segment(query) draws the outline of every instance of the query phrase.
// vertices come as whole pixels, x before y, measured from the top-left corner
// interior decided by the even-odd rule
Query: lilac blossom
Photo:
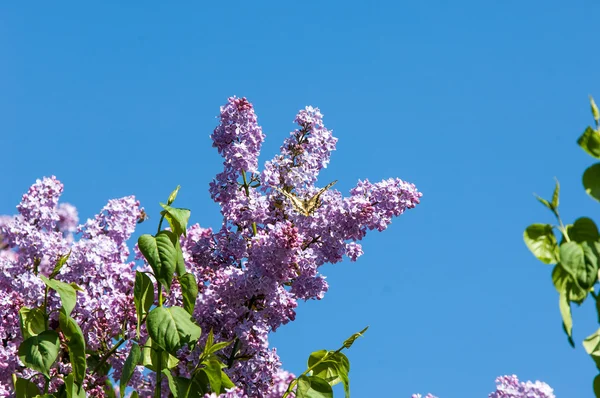
[[[539,381],[531,382],[532,381],[520,382],[516,375],[507,375],[496,378],[496,389],[493,393],[489,394],[489,398],[555,398],[554,391],[548,384]]]
[[[371,230],[383,231],[397,216],[419,204],[421,195],[412,184],[394,178],[378,182],[360,181],[347,198],[333,188],[322,193],[317,185],[319,172],[328,165],[338,139],[323,124],[323,116],[318,108],[307,107],[299,112],[294,121],[298,126],[283,143],[281,153],[266,163],[262,172],[258,168],[258,157],[264,137],[252,105],[244,98],[231,97],[221,109],[220,122],[211,136],[214,145],[223,158],[223,169],[210,184],[211,198],[221,206],[222,225],[215,230],[192,224],[180,242],[187,271],[195,275],[200,290],[193,315],[204,331],[214,330],[216,341],[236,341],[221,352],[232,366],[226,370],[236,387],[221,397],[280,397],[295,376],[284,371],[276,350],[269,345],[268,335],[295,318],[298,300],[322,299],[328,288],[325,276],[320,273],[321,265],[340,262],[346,257],[355,262],[364,252],[359,242]],[[0,250],[0,304],[0,337],[8,342],[0,351],[0,358],[14,358],[8,365],[0,365],[0,389],[8,384],[10,373],[22,371],[14,359],[20,341],[17,312],[20,306],[40,306],[43,285],[34,274],[34,264],[40,261],[40,271],[46,274],[59,256],[71,252],[68,262],[59,275],[60,280],[76,283],[84,288],[73,314],[82,328],[90,350],[107,350],[117,335],[129,339],[134,337],[136,317],[131,294],[136,264],[128,260],[130,253],[127,243],[140,215],[139,203],[132,197],[111,200],[95,217],[76,227],[78,218],[75,207],[58,202],[63,186],[53,176],[37,182],[22,199],[17,217],[0,219],[0,241],[7,250]],[[186,377],[199,358],[199,347],[192,351],[184,347],[177,356],[180,361],[174,374]],[[130,383],[142,396],[152,395],[154,379],[144,375],[139,366]],[[301,198],[309,198],[320,192],[318,202],[308,215],[298,211],[282,190]],[[109,360],[119,378],[130,340]],[[182,305],[181,290],[176,280],[165,300],[165,305]],[[103,377],[86,379],[86,387],[101,397]],[[149,337],[142,326],[142,343]],[[134,246],[135,258],[141,259],[138,249]],[[56,371],[67,372],[68,368],[63,366]],[[50,305],[59,305],[55,296]]]
[[[59,257],[71,253],[66,265],[62,269],[58,277],[61,281],[77,283],[84,291],[78,293],[77,304],[72,315],[82,327],[88,348],[94,350],[112,346],[114,337],[135,329],[135,309],[132,304],[133,270],[134,263],[126,261],[130,251],[125,242],[134,230],[140,211],[138,202],[132,196],[113,200],[93,219],[76,229],[78,218],[76,208],[66,203],[58,203],[64,186],[54,177],[40,179],[31,187],[17,207],[19,215],[0,221],[0,234],[5,244],[0,254],[0,336],[3,343],[0,348],[0,388],[12,388],[11,374],[26,375],[28,370],[23,368],[16,359],[16,351],[22,340],[19,327],[18,311],[22,307],[38,307],[44,302],[44,284],[34,273],[48,274]],[[85,383],[88,395],[103,396],[105,377],[88,376]],[[50,310],[58,308],[59,302],[57,295],[51,294],[49,298]],[[61,364],[53,372],[70,373],[70,365]],[[116,365],[126,358],[117,354],[110,360]],[[53,387],[58,387],[62,383],[60,377],[53,379]],[[73,234],[77,230],[81,235],[80,240],[74,241]],[[52,313],[50,322],[56,322],[56,313]]]

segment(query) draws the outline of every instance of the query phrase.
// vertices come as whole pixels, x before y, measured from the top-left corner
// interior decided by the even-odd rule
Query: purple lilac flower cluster
[[[539,381],[531,382],[532,381],[520,382],[516,375],[499,376],[496,380],[496,391],[490,394],[488,398],[555,398],[553,390],[550,386],[545,383]]]
[[[539,381],[531,382],[532,381],[520,382],[516,375],[507,375],[496,378],[496,391],[489,394],[488,398],[556,398],[552,388],[547,384]],[[413,394],[410,398],[422,398],[422,394]],[[424,398],[438,398],[431,394],[427,394]]]
[[[2,244],[0,252],[0,367],[0,396],[9,396],[12,389],[11,375],[27,376],[31,374],[18,361],[17,350],[22,338],[20,333],[18,312],[21,307],[38,307],[43,303],[44,285],[35,272],[48,276],[59,257],[71,253],[67,263],[57,278],[66,282],[74,282],[84,290],[78,294],[77,305],[72,314],[82,328],[88,349],[101,352],[111,347],[113,338],[121,334],[129,335],[130,331],[135,328],[135,309],[132,303],[133,271],[134,263],[127,261],[129,254],[126,241],[133,232],[140,212],[139,204],[133,196],[110,201],[95,218],[78,227],[78,215],[76,209],[68,204],[57,204],[63,191],[63,186],[54,176],[37,181],[23,197],[21,203],[17,206],[18,216],[0,218],[0,233]],[[101,396],[106,377],[96,377],[89,375],[85,382],[88,394]],[[53,368],[54,376],[59,372],[70,373],[70,365],[61,363],[58,371]],[[50,294],[50,310],[59,307],[58,297]],[[111,363],[118,366],[125,358],[118,354],[110,359]],[[52,380],[55,388],[63,383],[59,377]],[[57,312],[52,312],[50,323],[57,322]],[[82,235],[78,241],[73,240],[75,231]]]
[[[280,154],[267,162],[262,172],[258,170],[258,157],[264,137],[252,105],[244,98],[231,97],[221,109],[220,122],[212,135],[213,145],[223,157],[223,170],[210,185],[211,198],[222,207],[223,224],[216,231],[192,225],[181,242],[186,268],[195,275],[200,293],[195,308],[195,318],[205,331],[214,330],[216,341],[237,341],[223,351],[225,360],[232,365],[227,371],[238,388],[227,393],[226,397],[280,397],[294,376],[282,369],[276,350],[269,346],[268,334],[294,319],[298,300],[321,299],[329,287],[319,269],[323,264],[341,262],[345,256],[354,262],[362,253],[361,240],[369,230],[384,231],[394,217],[418,205],[421,195],[412,184],[394,178],[378,182],[360,181],[347,198],[334,189],[323,192],[315,185],[320,170],[326,167],[337,140],[325,126],[319,109],[310,107],[300,111],[294,120],[298,126],[283,143]],[[126,242],[133,232],[140,213],[139,204],[132,196],[112,201],[94,218],[79,226],[75,207],[58,203],[63,185],[53,177],[36,182],[23,198],[15,218],[0,218],[0,299],[0,389],[10,390],[10,374],[27,371],[17,362],[16,349],[21,341],[17,313],[21,306],[39,306],[43,298],[43,284],[34,274],[34,264],[39,263],[39,272],[47,275],[59,256],[72,253],[58,278],[82,286],[73,315],[82,328],[90,350],[109,350],[116,336],[131,338],[135,329],[135,311],[131,294],[135,264],[127,261],[130,253]],[[199,358],[198,351],[183,349],[178,354],[179,364],[176,371],[184,377]],[[154,380],[141,372],[143,368],[139,367],[130,384],[143,396],[151,395]],[[284,192],[303,200],[320,193],[309,212],[301,212]],[[102,378],[89,377],[86,383],[88,394],[103,397]],[[118,379],[129,342],[109,360]],[[175,281],[165,305],[182,304],[181,292]],[[60,371],[69,372],[68,366],[61,365]],[[142,329],[142,342],[148,335]],[[55,298],[51,305],[59,305]]]
[[[337,141],[323,123],[323,116],[317,108],[309,107],[299,112],[294,121],[298,126],[283,143],[280,154],[266,163],[262,172],[258,171],[258,154],[264,138],[252,105],[244,98],[231,97],[221,109],[220,122],[212,135],[213,145],[223,157],[223,170],[210,185],[211,197],[221,208],[223,223],[219,230],[204,229],[197,225],[191,227],[181,243],[187,268],[197,276],[200,292],[194,316],[205,331],[213,329],[220,340],[239,341],[236,352],[231,345],[224,352],[227,358],[236,358],[228,372],[233,382],[243,388],[243,393],[253,397],[280,397],[294,376],[282,370],[277,351],[269,346],[268,334],[294,319],[298,300],[321,299],[329,287],[318,269],[324,264],[341,262],[345,255],[354,261],[363,253],[359,242],[369,230],[384,230],[394,217],[418,205],[421,195],[414,186],[399,179],[390,179],[378,183],[360,182],[345,199],[339,191],[328,190],[319,197],[319,204],[309,216],[298,211],[280,191],[290,192],[300,198],[309,198],[320,190],[315,184],[320,170],[327,166]],[[185,353],[187,361],[180,361],[180,373],[185,376],[187,364],[198,357],[197,353]],[[170,300],[181,302],[175,288]]]

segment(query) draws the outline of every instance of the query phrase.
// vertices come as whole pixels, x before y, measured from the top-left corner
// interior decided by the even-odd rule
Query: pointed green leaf
[[[552,278],[555,288],[560,293],[564,291],[568,300],[580,304],[584,301],[588,294],[588,291],[585,290],[578,286],[573,277],[563,268],[561,264],[557,264],[554,269],[552,274]]]
[[[139,396],[137,392],[138,391],[133,391],[129,398],[139,398]]]
[[[172,191],[168,199],[167,204],[170,206],[175,200],[177,196],[180,189],[180,185],[178,185],[175,190]]]
[[[228,346],[232,343],[232,341],[228,341],[226,342],[220,342],[213,345],[212,345],[208,351],[205,350],[204,355],[210,355],[215,353],[223,349]]]
[[[64,308],[62,308],[59,314],[59,322],[61,329],[67,340],[67,344],[74,380],[77,386],[81,386],[84,379],[87,367],[86,356],[86,349],[85,340],[81,329],[74,319],[67,315]]]
[[[594,333],[586,338],[583,342],[583,346],[586,351],[592,358],[596,364],[597,368],[600,369],[600,329]]]
[[[70,250],[69,253],[63,256],[60,256],[52,272],[49,276],[49,279],[52,279],[56,277],[59,273],[62,268],[66,263],[71,254]]]
[[[333,391],[331,386],[324,380],[318,377],[314,376],[300,376],[298,379],[298,384],[296,395],[297,398],[333,398]]]
[[[563,323],[563,327],[568,337],[570,345],[574,346],[572,335],[572,320],[570,304],[567,296],[566,292],[562,292],[559,296],[559,307]]]
[[[20,326],[22,335],[24,339],[37,335],[45,330],[45,318],[44,311],[39,308],[35,308],[31,309],[26,307],[22,307],[19,311]]]
[[[539,196],[534,194],[535,198],[547,208],[553,211],[554,210],[551,204],[551,203]]]
[[[76,296],[77,298],[76,290],[69,284],[56,280],[51,280],[47,278],[43,275],[38,275],[42,280],[48,287],[56,291],[60,296],[63,308],[65,309],[68,315],[70,315],[76,304]]]
[[[590,155],[596,158],[600,158],[600,132],[599,132],[588,126],[583,133],[579,138],[577,142],[579,146],[583,149]]]
[[[128,384],[135,371],[136,367],[141,361],[142,357],[142,353],[140,347],[135,343],[133,343],[129,354],[123,366],[122,374],[119,382],[120,398],[123,398]]]
[[[194,309],[198,294],[198,286],[195,279],[194,275],[190,273],[187,273],[179,277],[183,299],[183,304],[184,308],[189,314],[193,314]]]
[[[137,319],[137,327],[136,332],[139,339],[142,318],[147,314],[154,302],[154,286],[151,279],[144,273],[136,270],[136,272],[134,287],[134,301],[136,309]]]
[[[528,248],[534,255],[537,258],[541,261],[547,264],[553,264],[558,262],[557,253],[557,243],[556,238],[552,230],[552,226],[548,224],[532,224],[525,229],[524,236],[524,240]]]
[[[596,163],[585,170],[582,179],[583,185],[587,194],[600,202],[600,163]]]
[[[595,121],[597,124],[600,120],[600,114],[597,106],[592,96],[590,95],[589,97],[592,114]]]
[[[558,179],[555,179],[555,188],[553,192],[552,202],[552,206],[555,210],[556,209],[559,207],[559,203],[560,185]]]
[[[74,374],[69,374],[65,379],[65,390],[68,398],[86,398],[86,394],[83,388],[79,383],[79,385],[74,382]]]
[[[180,307],[155,307],[148,315],[146,323],[149,335],[157,344],[168,352],[173,354],[185,344],[189,344],[195,342],[200,338],[201,330],[199,326],[195,324],[190,314]]]
[[[32,369],[40,372],[49,378],[49,371],[56,359],[60,348],[59,337],[55,331],[51,330],[47,330],[37,335],[30,337],[22,342],[19,347],[18,352],[19,358],[23,364]]]
[[[142,348],[142,365],[151,370],[156,372],[158,367],[158,354],[157,350],[160,350],[161,357],[160,364],[161,369],[171,369],[177,365],[179,361],[176,357],[168,353],[163,350],[151,339],[145,343],[147,344]]]
[[[349,348],[351,347],[355,340],[362,336],[367,330],[368,328],[368,326],[359,332],[354,334],[343,343],[344,347],[348,349]]]
[[[214,359],[211,359],[202,363],[206,366],[203,369],[206,374],[207,375],[212,392],[219,394],[226,391],[222,388],[222,380],[221,375],[222,369],[222,365],[219,361]]]
[[[177,256],[176,265],[176,269],[175,271],[179,277],[183,275],[186,274],[185,262],[180,244],[179,238],[176,242],[176,252]]]
[[[168,294],[170,289],[177,261],[176,242],[177,237],[170,231],[162,230],[154,237],[148,234],[140,236],[138,240],[138,245],[140,250],[153,270],[157,281],[163,285]]]
[[[598,375],[594,378],[593,383],[593,387],[594,393],[596,398],[600,398],[600,375]]]
[[[168,205],[161,203],[160,204],[164,209],[161,213],[169,223],[171,229],[175,234],[178,237],[182,235],[187,236],[187,226],[189,219],[191,213],[189,209],[179,208],[174,208]]]
[[[593,242],[584,242],[580,244],[573,241],[563,243],[560,247],[560,254],[561,264],[566,271],[571,275],[579,286],[584,289],[589,289],[596,281],[598,277],[598,260],[600,256],[600,244]]]
[[[16,398],[30,398],[35,396],[40,395],[40,391],[36,384],[33,383],[28,380],[21,378],[17,378],[16,381],[15,386]]]

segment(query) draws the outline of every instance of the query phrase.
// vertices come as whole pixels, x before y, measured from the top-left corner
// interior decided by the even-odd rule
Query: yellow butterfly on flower
[[[273,188],[282,194],[291,201],[294,208],[300,213],[306,216],[312,215],[316,209],[320,207],[322,203],[320,200],[321,195],[327,190],[333,186],[337,181],[337,179],[329,184],[325,187],[321,189],[313,196],[307,199],[302,199],[298,197],[294,194],[287,192],[276,187]]]

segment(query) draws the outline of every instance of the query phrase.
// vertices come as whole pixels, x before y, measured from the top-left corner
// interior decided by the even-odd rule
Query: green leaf
[[[586,351],[592,358],[596,364],[597,368],[600,369],[600,329],[594,333],[586,338],[583,342],[583,346]]]
[[[75,383],[79,386],[81,386],[84,379],[87,367],[86,356],[86,349],[85,340],[81,329],[74,319],[67,315],[63,307],[59,314],[59,322],[61,329],[67,340],[67,345]]]
[[[129,398],[139,398],[139,396],[137,392],[138,391],[133,391]]]
[[[333,398],[333,391],[331,386],[324,380],[318,377],[314,376],[300,376],[298,379],[298,385],[296,395],[297,398]]]
[[[587,194],[600,202],[600,163],[596,163],[585,170],[582,179],[583,185]]]
[[[15,386],[16,398],[29,398],[34,397],[40,394],[40,391],[36,384],[33,383],[28,380],[21,378],[17,378],[16,381]]]
[[[138,240],[138,245],[140,250],[153,270],[156,278],[159,283],[164,286],[167,293],[169,293],[177,261],[176,242],[176,236],[170,231],[162,230],[154,237],[147,234],[141,236]]]
[[[105,398],[116,398],[116,396],[114,388],[112,383],[108,378],[105,383],[105,387],[104,390],[105,394]]]
[[[333,386],[348,379],[347,375],[348,375],[350,368],[349,360],[344,354],[335,352],[335,351],[328,352],[324,350],[320,350],[312,353],[308,360],[308,367],[312,369],[312,374],[325,380],[332,386]],[[347,388],[349,395],[349,385]]]
[[[563,325],[564,330],[568,337],[569,342],[574,348],[574,343],[572,337],[572,320],[570,304],[566,292],[562,292],[559,296],[559,307],[561,314]]]
[[[74,376],[71,372],[65,379],[65,390],[68,398],[86,398],[86,394],[83,388],[79,383],[79,385],[74,382]]]
[[[559,207],[559,203],[560,185],[558,179],[555,179],[555,188],[553,192],[552,201],[551,206],[552,204],[553,209],[557,209]]]
[[[135,343],[133,343],[129,354],[123,366],[122,374],[119,382],[120,398],[124,398],[125,391],[130,380],[133,375],[137,365],[139,364],[142,358],[142,353],[140,347]]]
[[[588,294],[588,291],[585,290],[578,286],[573,277],[563,268],[561,264],[557,264],[553,270],[552,275],[553,282],[556,289],[560,293],[564,291],[569,301],[572,301],[580,304],[584,301]]]
[[[600,239],[600,234],[597,227],[595,223],[592,219],[585,217],[581,217],[576,220],[573,225],[569,225],[566,229],[570,239],[576,242],[581,243],[585,241],[595,241]]]
[[[49,276],[49,279],[52,279],[56,277],[59,273],[62,268],[66,263],[71,254],[70,250],[69,253],[63,256],[60,256],[52,272]]]
[[[596,242],[587,242],[579,243],[571,241],[563,243],[560,247],[560,254],[561,264],[566,271],[571,275],[579,286],[584,289],[590,289],[598,279],[598,260],[600,256],[600,244]]]
[[[180,185],[178,185],[175,190],[173,190],[168,199],[167,204],[170,206],[175,200],[177,196],[180,189]]]
[[[205,342],[205,346],[204,348],[203,355],[208,355],[208,352],[213,345],[214,341],[214,338],[213,329],[211,328]]]
[[[37,335],[45,330],[45,318],[44,311],[39,308],[35,308],[31,309],[27,307],[23,307],[19,310],[19,314],[20,326],[21,332],[24,339]]]
[[[156,307],[149,313],[146,321],[148,332],[153,341],[168,352],[173,354],[185,344],[189,344],[199,340],[201,333],[201,328],[195,324],[189,313],[184,309],[180,307]]]
[[[221,385],[223,390],[228,389],[235,387],[235,385],[230,379],[228,375],[222,370],[221,371]]]
[[[577,142],[579,146],[583,149],[590,155],[596,158],[600,158],[600,132],[599,132],[588,126],[583,133],[579,138]]]
[[[217,352],[225,348],[231,344],[233,342],[231,341],[227,341],[225,342],[220,342],[215,344],[209,349],[208,354],[212,354]]]
[[[202,363],[206,366],[203,369],[208,378],[209,383],[212,391],[218,394],[225,392],[222,388],[222,380],[221,376],[222,368],[222,364],[218,360],[214,359],[210,359]]]
[[[156,372],[158,367],[158,354],[157,349],[160,350],[161,358],[160,364],[161,369],[170,369],[176,366],[180,362],[177,358],[161,349],[151,338],[146,344],[142,349],[142,365],[151,370]]]
[[[597,124],[600,120],[600,114],[595,102],[592,96],[590,95],[589,97],[592,114],[595,121]]]
[[[193,314],[194,309],[198,294],[198,286],[195,279],[194,275],[190,273],[187,273],[179,277],[183,299],[183,304],[184,308],[189,314]]]
[[[173,398],[178,398],[180,397],[178,388],[176,383],[170,371],[166,369],[163,369],[161,373],[167,378],[170,391]]]
[[[593,383],[593,387],[594,393],[596,398],[600,398],[600,375],[598,375],[594,378]]]
[[[170,371],[164,369],[162,372],[167,378],[170,390],[174,398],[202,398],[204,395],[196,385],[189,379],[182,377],[173,376]]]
[[[154,286],[152,281],[144,272],[136,271],[134,287],[134,301],[136,309],[137,319],[137,327],[136,332],[139,340],[141,323],[144,316],[147,314],[154,302]]]
[[[539,196],[534,194],[535,198],[547,208],[553,211],[555,211],[554,210],[551,203],[545,199]]]
[[[355,340],[362,336],[366,331],[368,328],[368,326],[359,332],[352,335],[351,337],[344,341],[343,345],[347,349],[351,347]]]
[[[179,238],[176,242],[176,253],[177,255],[176,268],[175,272],[180,276],[186,274],[185,262],[183,256],[182,250],[181,248]]]
[[[192,387],[189,392],[198,394],[199,397],[204,397],[204,395],[210,392],[210,389],[208,388],[209,384],[208,378],[205,372],[203,367],[194,372],[192,379]],[[192,394],[189,397],[195,396]]]
[[[187,226],[189,219],[191,213],[189,209],[179,208],[174,208],[168,205],[161,203],[160,204],[164,209],[161,213],[169,223],[171,229],[175,234],[178,237],[182,235],[187,236]]]
[[[524,238],[525,243],[534,256],[544,263],[549,264],[554,264],[558,262],[557,251],[557,240],[552,230],[552,226],[548,224],[532,224],[525,229]]]
[[[57,358],[60,347],[59,336],[54,330],[47,330],[35,336],[30,337],[22,342],[19,347],[18,352],[19,358],[23,364],[32,369],[40,372],[49,378],[49,370]]]
[[[59,295],[61,299],[62,305],[69,316],[76,305],[76,300],[77,294],[75,289],[69,284],[56,280],[51,280],[47,278],[43,275],[38,275],[42,280],[48,287],[56,291]]]

